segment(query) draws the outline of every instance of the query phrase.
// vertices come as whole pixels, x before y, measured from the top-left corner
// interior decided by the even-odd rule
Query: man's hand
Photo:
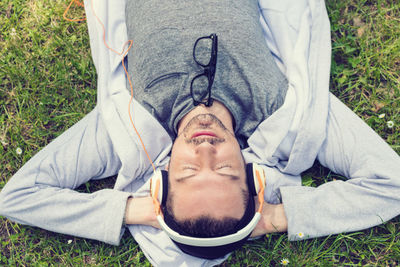
[[[286,216],[284,212],[284,208],[283,204],[279,204],[275,205],[264,202],[260,220],[253,231],[251,237],[261,236],[269,233],[278,232],[287,232],[287,220]]]
[[[150,197],[130,198],[127,201],[125,216],[125,224],[136,224],[149,225],[158,228],[160,228],[159,224],[156,218],[154,206],[152,198]]]

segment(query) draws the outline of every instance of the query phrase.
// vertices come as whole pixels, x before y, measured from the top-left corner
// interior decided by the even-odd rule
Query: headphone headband
[[[166,224],[161,215],[157,215],[157,219],[161,227],[167,234],[171,239],[179,243],[187,245],[203,247],[209,247],[220,246],[233,243],[241,240],[249,236],[257,224],[261,216],[260,212],[256,212],[254,216],[250,222],[243,228],[237,232],[232,234],[219,237],[203,238],[194,237],[182,235],[173,230]]]

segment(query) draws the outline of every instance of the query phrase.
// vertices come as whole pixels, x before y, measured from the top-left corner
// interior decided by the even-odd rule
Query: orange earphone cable
[[[257,212],[262,213],[262,211],[264,200],[264,194],[265,186],[261,179],[259,171],[257,169],[256,174],[256,176],[259,184],[261,187],[260,192],[258,194],[259,208]]]
[[[160,215],[161,213],[161,209],[159,201],[157,199],[158,193],[159,195],[160,187],[160,180],[158,179],[157,178],[155,187],[156,186],[154,190],[154,193],[155,194],[151,193],[153,202],[156,215]],[[152,193],[152,182],[151,180],[150,186],[150,190]]]
[[[77,19],[73,19],[67,18],[67,14],[71,7],[74,2],[77,6],[85,7],[83,3],[78,1],[79,0],[71,0],[70,4],[68,6],[65,10],[63,14],[63,18],[68,21],[72,22],[76,22],[85,21],[86,19],[87,18]]]
[[[130,86],[130,92],[131,94],[129,102],[128,107],[129,118],[132,126],[139,139],[141,144],[148,159],[152,166],[153,170],[153,172],[157,172],[156,171],[153,161],[151,159],[142,139],[141,136],[135,126],[133,120],[131,113],[131,107],[133,100],[133,85],[125,65],[124,63],[124,59],[126,55],[127,55],[133,44],[133,40],[129,40],[122,46],[124,47],[129,44],[128,48],[124,53],[124,49],[121,53],[115,50],[108,45],[106,41],[106,33],[105,28],[99,17],[97,15],[94,8],[93,4],[93,0],[91,0],[91,5],[92,11],[97,20],[101,26],[102,27],[103,35],[103,41],[106,47],[110,50],[118,55],[122,56],[121,62]]]
[[[96,13],[93,4],[93,0],[91,0],[91,8],[94,15],[97,20],[101,26],[103,33],[103,42],[106,47],[111,51],[120,56],[122,56],[121,62],[130,86],[130,97],[128,109],[129,117],[132,126],[135,132],[138,137],[146,155],[148,159],[152,166],[154,172],[157,172],[154,164],[150,157],[150,156],[139,133],[134,124],[133,119],[131,113],[131,107],[133,100],[133,85],[125,65],[124,60],[125,56],[127,55],[133,44],[133,40],[129,40],[122,46],[124,47],[128,46],[125,52],[125,48],[121,53],[117,51],[108,45],[106,39],[106,33],[104,25]],[[71,21],[73,22],[86,20],[86,18],[82,19],[70,19],[66,17],[66,13],[67,14],[72,4],[75,3],[83,8],[85,5],[77,0],[71,0],[70,4],[65,11],[63,16],[67,21]]]

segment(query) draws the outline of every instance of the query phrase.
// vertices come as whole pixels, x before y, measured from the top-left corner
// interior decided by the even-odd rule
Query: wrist
[[[125,219],[124,223],[127,224],[152,224],[156,218],[154,211],[153,203],[151,197],[140,197],[138,198],[128,198],[125,211]]]
[[[257,225],[253,231],[251,236],[254,237],[276,232],[287,232],[287,221],[286,216],[284,210],[283,204],[274,205],[264,202],[263,207],[261,213],[261,217]]]
[[[283,204],[278,204],[276,205],[269,205],[268,213],[267,217],[270,219],[268,219],[269,223],[266,224],[266,227],[267,233],[280,232],[286,232],[287,230],[287,219],[284,211],[284,207]]]

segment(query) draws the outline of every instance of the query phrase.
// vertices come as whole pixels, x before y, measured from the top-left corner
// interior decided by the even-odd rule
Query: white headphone
[[[157,219],[161,227],[171,239],[182,244],[194,246],[207,247],[221,246],[239,241],[249,236],[257,224],[260,218],[264,200],[264,191],[266,184],[266,179],[264,171],[261,166],[255,163],[248,163],[246,167],[247,184],[251,195],[254,196],[258,195],[259,208],[249,223],[243,228],[235,233],[228,235],[219,237],[203,238],[182,235],[170,228],[164,221],[161,210],[161,205],[165,206],[168,192],[168,172],[163,170],[157,170],[151,179],[150,186],[151,195],[156,208]]]

